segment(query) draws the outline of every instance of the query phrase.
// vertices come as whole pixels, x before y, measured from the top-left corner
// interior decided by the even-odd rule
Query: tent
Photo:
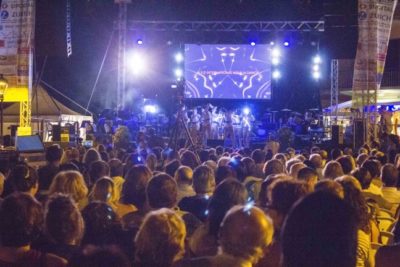
[[[91,114],[85,114],[85,109],[79,106],[80,112],[73,110],[51,96],[43,86],[38,86],[37,93],[33,92],[31,113],[32,123],[32,129],[33,133],[43,133],[50,129],[49,128],[50,124],[59,124],[63,125],[67,123],[79,123],[79,126],[84,121],[89,121],[93,122],[93,118]],[[3,112],[4,114],[4,124],[3,129],[5,134],[10,134],[9,129],[11,125],[19,125],[20,103],[13,103],[10,105],[5,107]]]

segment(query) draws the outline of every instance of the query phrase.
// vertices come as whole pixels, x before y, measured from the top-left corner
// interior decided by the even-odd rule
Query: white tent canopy
[[[91,114],[88,115],[84,114],[84,109],[81,107],[82,113],[74,110],[66,106],[59,101],[50,96],[44,87],[38,85],[37,92],[38,93],[32,92],[32,103],[31,101],[32,109],[31,113],[32,117],[32,127],[33,133],[44,130],[43,127],[47,124],[56,124],[61,123],[61,124],[78,122],[80,124],[84,121],[93,121],[93,118]],[[19,125],[20,103],[13,103],[4,109],[4,132],[6,133],[10,125]],[[37,126],[40,122],[41,126]]]

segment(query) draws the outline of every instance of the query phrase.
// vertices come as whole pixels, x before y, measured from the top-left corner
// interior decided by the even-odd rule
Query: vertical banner
[[[380,90],[388,47],[394,12],[395,8],[397,4],[397,0],[359,0],[358,5],[358,22],[359,36],[358,40],[357,51],[354,68],[353,87],[353,108],[362,108],[371,104],[370,99],[370,95],[376,94],[376,90]]]
[[[35,0],[1,0],[0,17],[0,74],[4,75],[8,81],[9,85],[9,88],[27,88],[31,89],[32,83],[32,65],[34,41],[35,17]]]

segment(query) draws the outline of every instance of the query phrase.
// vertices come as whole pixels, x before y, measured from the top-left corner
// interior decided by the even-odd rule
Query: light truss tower
[[[117,23],[118,37],[118,65],[117,88],[117,107],[120,109],[124,109],[125,104],[126,86],[126,44],[127,22],[127,5],[132,1],[128,0],[115,0],[115,3],[119,5],[119,10]]]
[[[339,77],[339,60],[335,59],[331,61],[331,89],[330,96],[331,100],[330,104],[331,108],[330,110],[331,124],[336,125],[338,121],[338,110],[339,98],[338,100],[339,94],[339,85],[338,81]]]

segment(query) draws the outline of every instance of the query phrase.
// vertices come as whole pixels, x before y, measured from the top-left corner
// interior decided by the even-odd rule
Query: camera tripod
[[[183,113],[183,105],[181,105],[178,111],[177,117],[170,136],[169,142],[168,144],[169,148],[176,150],[179,148],[179,140],[182,135],[182,130],[184,134],[184,139],[186,139],[185,146],[184,145],[185,148],[194,149],[195,145],[191,136],[189,130],[185,121],[184,122]]]

